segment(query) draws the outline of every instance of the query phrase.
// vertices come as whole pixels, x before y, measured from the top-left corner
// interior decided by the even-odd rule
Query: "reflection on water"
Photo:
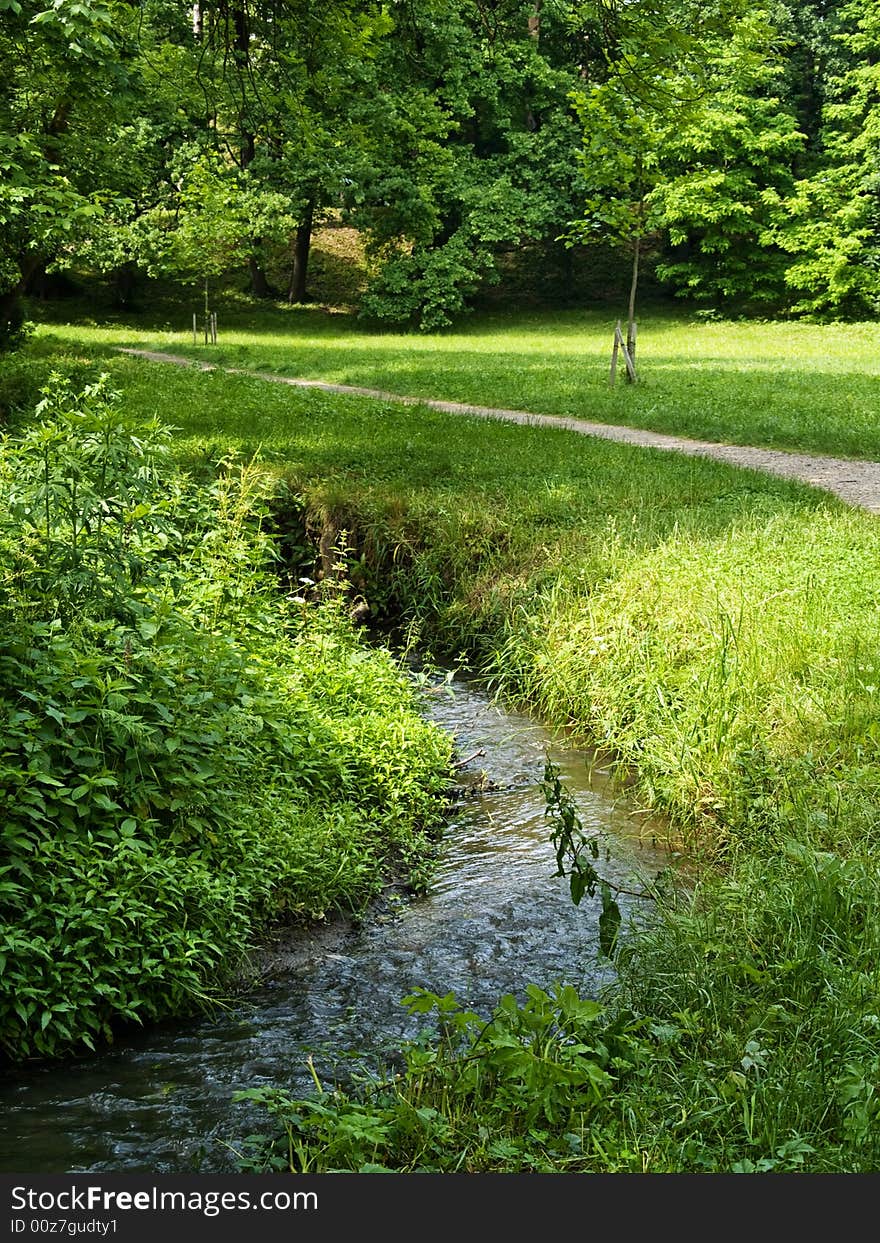
[[[589,784],[585,755],[553,746],[547,732],[531,719],[493,706],[483,691],[457,681],[426,694],[427,710],[436,722],[454,734],[462,757],[485,750],[462,771],[463,794],[444,835],[441,861],[429,896],[409,906],[388,898],[358,928],[340,923],[300,933],[279,946],[262,987],[226,1012],[208,1019],[164,1024],[123,1039],[113,1050],[66,1065],[9,1073],[0,1083],[0,1172],[119,1171],[162,1173],[235,1170],[235,1142],[261,1125],[251,1105],[231,1103],[233,1091],[271,1083],[307,1093],[311,1084],[304,1058],[313,1050],[318,1071],[327,1075],[357,1050],[377,1058],[419,1027],[399,1003],[415,987],[456,994],[461,1002],[487,1013],[502,992],[522,993],[527,982],[549,987],[560,979],[593,994],[610,970],[597,956],[599,903],[587,897],[575,908],[564,880],[551,876],[556,867],[539,783],[548,751],[575,799],[585,827],[607,833],[611,852],[596,865],[605,876],[631,888],[633,875],[654,876],[669,864],[669,855],[641,841],[634,821]]]

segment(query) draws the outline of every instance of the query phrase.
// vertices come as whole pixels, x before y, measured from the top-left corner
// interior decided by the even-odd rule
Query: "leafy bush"
[[[289,1170],[296,1172],[472,1172],[506,1169],[555,1172],[578,1166],[617,1110],[614,1096],[620,1084],[637,1074],[650,1046],[640,1024],[627,1016],[611,1017],[598,1001],[580,998],[571,986],[560,986],[551,994],[531,984],[522,1005],[510,994],[501,998],[489,1019],[462,1008],[452,993],[442,997],[421,989],[404,1000],[412,1013],[433,1014],[438,1028],[403,1046],[404,1072],[380,1075],[359,1086],[325,1089],[316,1078],[317,1097],[298,1100],[279,1089],[266,1087],[242,1091],[236,1097],[260,1103],[275,1120],[274,1137],[249,1137],[242,1166],[250,1171]]]
[[[54,1055],[110,1037],[118,1018],[141,1021],[204,1004],[232,974],[263,924],[280,913],[311,918],[335,907],[358,908],[375,892],[388,866],[420,868],[438,817],[450,744],[420,720],[392,657],[362,647],[338,601],[293,615],[271,572],[272,544],[261,528],[269,487],[257,469],[224,463],[212,486],[197,487],[167,465],[169,429],[127,421],[104,376],[79,395],[57,374],[46,388],[34,424],[0,450],[0,791],[2,862],[0,869],[0,1046],[12,1057]]]
[[[491,253],[462,229],[442,245],[400,253],[386,259],[361,299],[360,312],[362,317],[418,327],[421,331],[430,332],[449,327],[455,318],[466,311],[468,298],[475,293],[487,275],[495,275]]]

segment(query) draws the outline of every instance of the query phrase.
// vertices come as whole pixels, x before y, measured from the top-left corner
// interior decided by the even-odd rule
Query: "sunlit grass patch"
[[[613,309],[515,314],[480,314],[447,333],[421,335],[368,329],[350,315],[326,315],[317,310],[229,308],[217,347],[193,346],[188,313],[153,324],[146,315],[111,324],[67,327],[54,323],[42,329],[60,343],[133,345],[189,353],[195,358],[282,374],[385,389],[398,394],[451,400],[622,424],[707,440],[812,451],[847,457],[880,457],[880,326],[872,324],[705,322],[681,312],[649,308],[642,317],[639,341],[639,385],[608,387],[608,368],[615,313]]]

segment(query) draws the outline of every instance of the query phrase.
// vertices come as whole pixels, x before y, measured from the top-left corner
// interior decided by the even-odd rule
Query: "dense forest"
[[[139,283],[153,276],[194,284],[240,269],[255,296],[301,303],[309,298],[309,246],[315,229],[330,220],[353,226],[366,248],[367,281],[358,294],[360,313],[373,320],[431,330],[447,326],[482,290],[511,275],[558,300],[601,290],[601,271],[648,270],[664,292],[701,302],[708,312],[866,317],[875,311],[880,293],[878,186],[880,17],[876,6],[829,0],[747,6],[740,0],[634,0],[323,0],[213,0],[187,5],[166,0],[0,0],[0,338],[11,342],[23,322],[22,296],[58,288],[70,269],[106,277],[120,306],[130,305]]]

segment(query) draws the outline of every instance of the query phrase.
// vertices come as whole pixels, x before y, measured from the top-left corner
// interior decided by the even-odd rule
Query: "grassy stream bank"
[[[288,488],[291,539],[300,513],[325,544],[347,540],[349,572],[378,619],[402,612],[419,635],[582,741],[606,747],[636,779],[632,795],[665,814],[705,869],[693,898],[669,909],[620,961],[621,987],[603,1005],[534,995],[524,1008],[503,1009],[491,1030],[447,1006],[445,1044],[410,1050],[407,1076],[365,1099],[325,1098],[315,1110],[268,1094],[281,1142],[254,1161],[306,1168],[669,1170],[863,1170],[876,1168],[880,1058],[876,1051],[880,921],[877,852],[880,562],[876,521],[806,488],[723,466],[544,430],[493,424],[364,400],[277,389],[246,378],[184,371],[103,355],[133,419],[159,414],[175,423],[174,457],[191,472],[233,451],[247,460],[258,450],[263,470]],[[103,351],[82,339],[73,349],[46,342],[30,364],[90,373]],[[439,1001],[414,1001],[436,1015]],[[459,1058],[462,1044],[482,1057]]]

